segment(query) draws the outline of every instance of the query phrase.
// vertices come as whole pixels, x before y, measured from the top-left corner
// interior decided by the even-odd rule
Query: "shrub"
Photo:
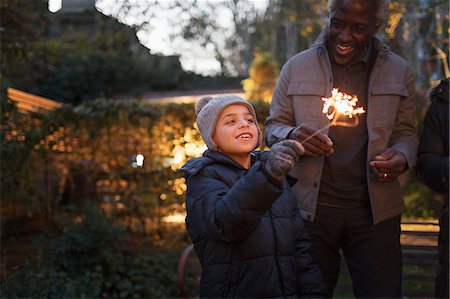
[[[259,100],[268,103],[270,103],[279,74],[279,67],[275,59],[271,55],[270,53],[257,51],[253,61],[249,69],[249,78],[242,80],[242,85],[247,97],[251,101],[257,101]]]
[[[408,218],[434,218],[438,217],[440,209],[440,203],[431,191],[427,187],[422,184],[414,177],[407,187],[405,191],[404,202],[405,200],[405,211],[403,215]]]
[[[81,218],[67,220],[62,234],[57,237],[43,253],[37,264],[27,261],[15,268],[2,283],[1,296],[9,298],[157,298],[178,297],[176,282],[177,258],[174,253],[137,253],[123,249],[126,239],[123,234],[124,228],[113,221],[93,205],[87,205]]]

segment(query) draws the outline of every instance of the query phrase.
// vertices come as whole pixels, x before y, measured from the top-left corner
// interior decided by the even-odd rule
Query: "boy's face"
[[[258,143],[259,133],[256,122],[248,108],[245,106],[237,104],[233,104],[225,108],[219,116],[215,128],[213,139],[217,146],[219,151],[229,156],[234,159],[237,157],[248,156],[250,152],[256,148]]]

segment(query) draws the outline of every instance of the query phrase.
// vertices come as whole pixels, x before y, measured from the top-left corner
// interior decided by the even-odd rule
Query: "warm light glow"
[[[185,162],[186,158],[186,156],[185,147],[177,145],[177,146],[174,147],[173,152],[173,159],[172,163],[177,165]]]
[[[55,13],[61,9],[62,7],[62,0],[49,0],[48,3],[48,10],[53,13]]]
[[[321,98],[324,102],[322,111],[331,122],[325,126],[320,129],[316,131],[301,142],[303,144],[321,132],[328,128],[332,126],[336,126],[353,127],[357,126],[359,122],[358,114],[366,113],[362,107],[355,107],[359,99],[355,96],[351,96],[341,92],[337,88],[333,88],[331,97],[327,98]],[[342,121],[338,121],[340,115],[346,116],[354,120],[352,122]]]
[[[328,98],[321,98],[324,102],[322,111],[328,119],[332,120],[339,115],[344,115],[350,118],[359,114],[366,113],[362,107],[355,107],[359,99],[355,96],[351,96],[347,94],[340,92],[336,87],[332,91],[332,96]]]
[[[186,212],[184,211],[182,212],[173,212],[173,213],[166,216],[162,217],[162,222],[169,223],[184,224],[185,222],[186,216]]]
[[[143,167],[144,163],[144,159],[145,159],[144,155],[140,154],[136,154],[138,155],[133,156],[132,167],[135,168],[139,167]]]
[[[178,178],[172,181],[169,181],[169,185],[173,185],[172,190],[175,191],[176,194],[180,196],[184,194],[187,190],[187,188],[186,181],[184,177],[180,177],[182,178]]]
[[[144,159],[144,156],[141,154],[137,154],[136,157],[136,163],[138,167],[143,167],[145,157]]]
[[[201,139],[198,129],[194,129],[195,127],[195,123],[193,128],[187,128],[184,135],[178,140],[174,140],[174,147],[171,153],[171,156],[166,158],[164,162],[165,167],[171,167],[175,171],[185,164],[189,158],[202,156],[201,155],[207,148],[203,141]]]

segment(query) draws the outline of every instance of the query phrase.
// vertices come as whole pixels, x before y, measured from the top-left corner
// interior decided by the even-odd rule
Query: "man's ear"
[[[382,22],[381,22],[377,24],[375,28],[375,33],[379,33],[379,29],[380,30],[382,26]]]

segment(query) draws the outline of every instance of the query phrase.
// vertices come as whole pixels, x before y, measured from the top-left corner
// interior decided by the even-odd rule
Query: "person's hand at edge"
[[[387,182],[396,180],[398,176],[404,173],[407,168],[407,162],[405,156],[400,152],[392,148],[388,148],[381,153],[375,156],[373,160],[368,163],[371,168],[380,182]]]

